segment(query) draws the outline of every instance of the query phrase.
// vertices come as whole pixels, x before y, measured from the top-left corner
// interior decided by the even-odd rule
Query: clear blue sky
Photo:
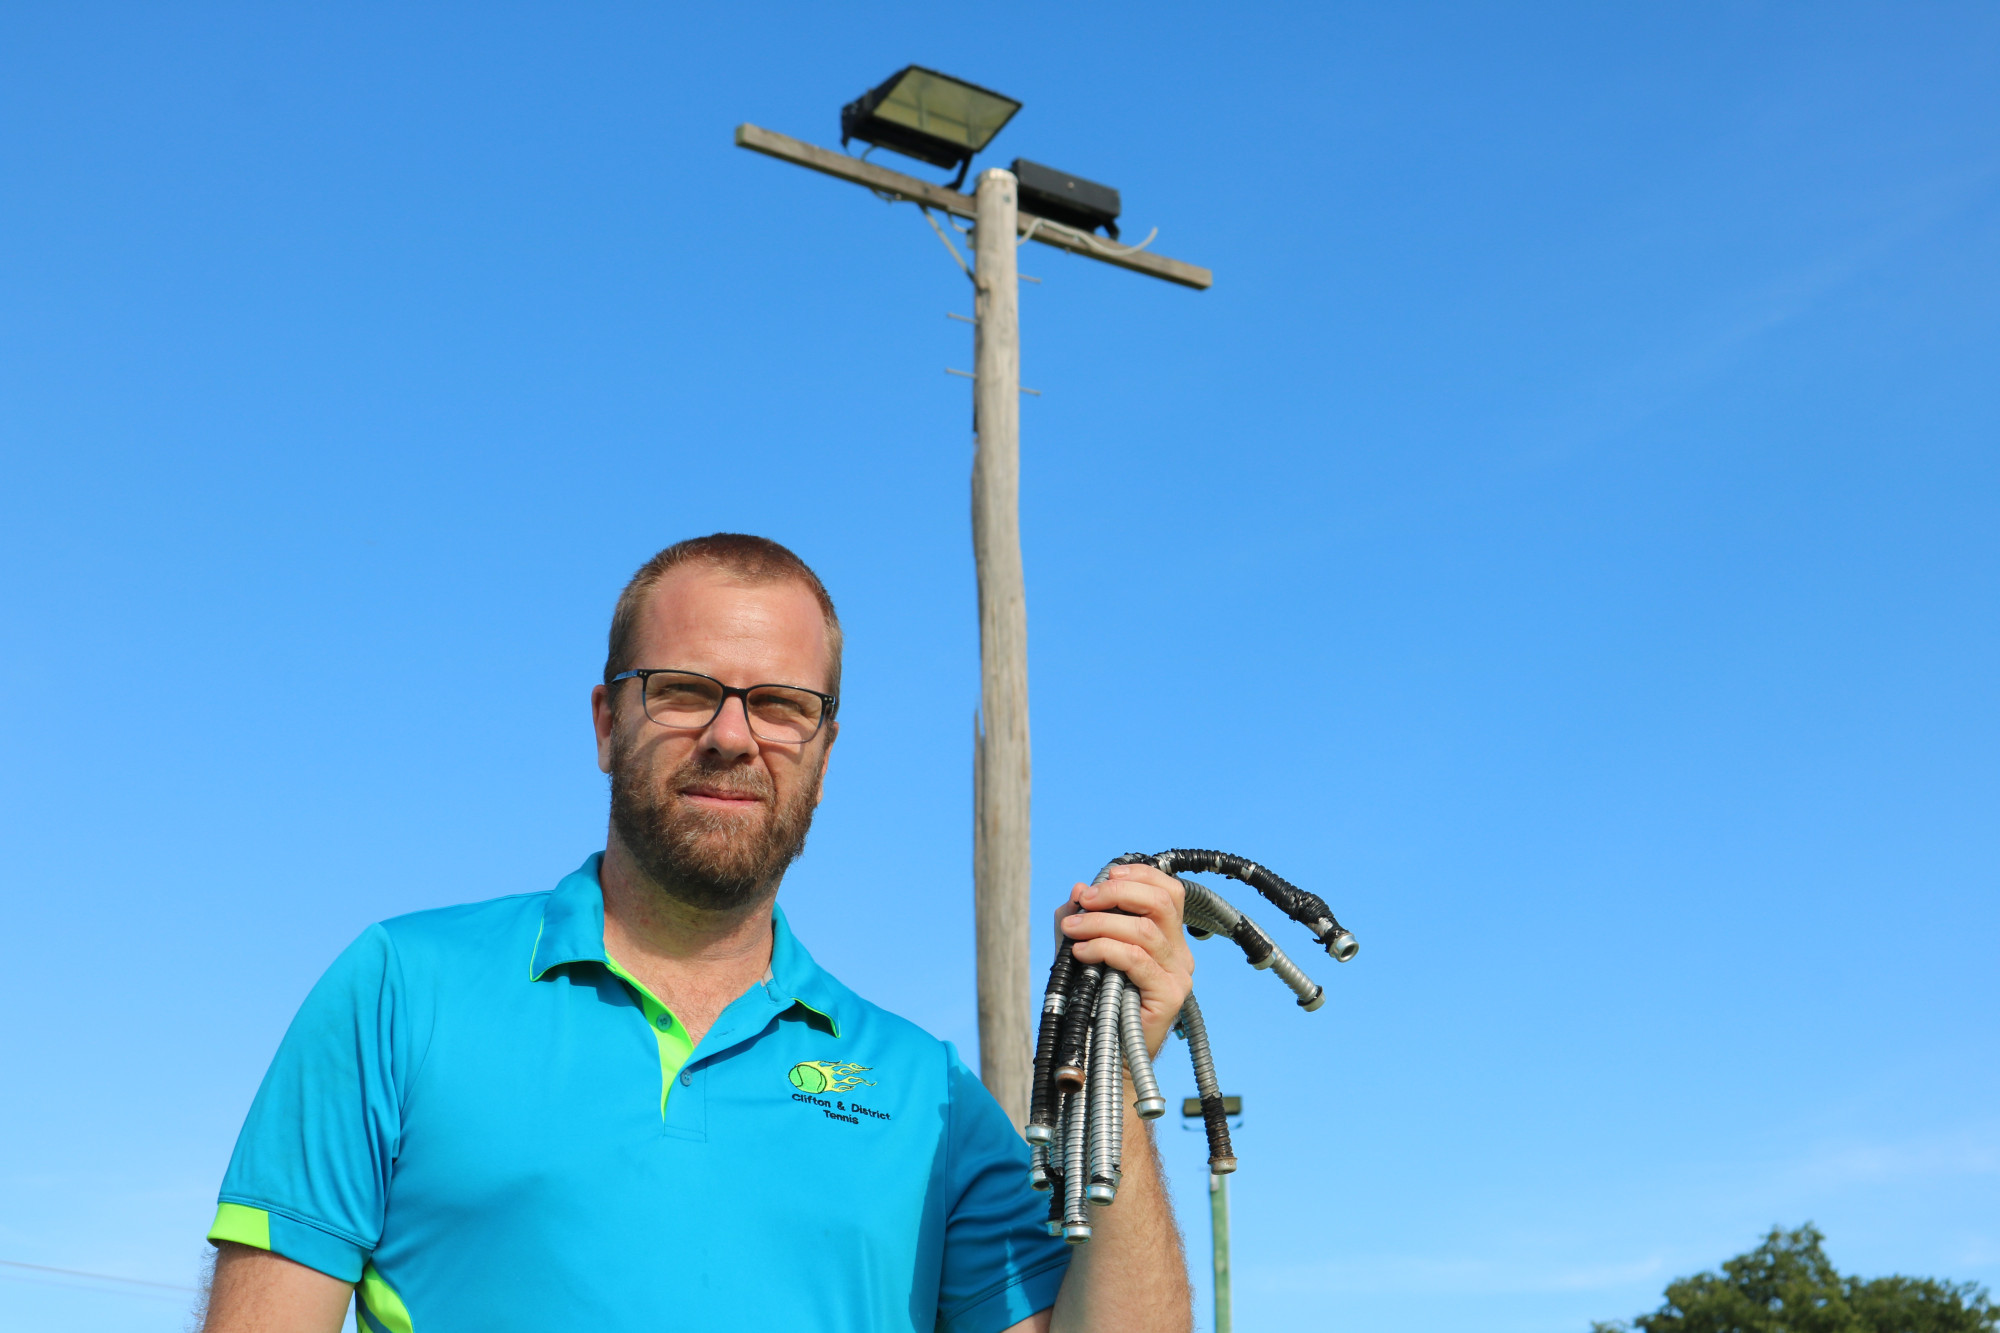
[[[1133,234],[1217,272],[1200,294],[1028,246],[1022,496],[1032,650],[1037,914],[1114,853],[1188,843],[1243,851],[1327,896],[1363,943],[1316,1016],[1212,945],[1199,978],[1226,1083],[1249,1102],[1236,1189],[1240,1328],[1568,1333],[1652,1306],[1663,1283],[1748,1247],[1768,1224],[1817,1220],[1843,1269],[2000,1281],[2000,874],[2000,464],[2000,13],[1990,4],[1092,7],[1027,3],[976,18],[966,7],[11,5],[0,22],[0,873],[9,946],[0,991],[0,1259],[188,1283],[239,1120],[294,1006],[328,960],[372,919],[548,885],[601,843],[605,802],[585,710],[611,600],[632,567],[679,536],[746,528],[789,542],[824,572],[849,627],[848,693],[829,799],[783,898],[808,945],[856,988],[973,1051],[968,805],[977,655],[967,517],[968,431],[966,284],[916,212],[730,146],[738,120],[832,143],[839,104],[912,59],[1003,89],[1027,104],[988,159],[1028,155],[1120,186]],[[52,1285],[0,1269],[0,1329],[178,1330],[182,1297]],[[1164,1134],[1196,1258],[1207,1252],[1198,1136]]]

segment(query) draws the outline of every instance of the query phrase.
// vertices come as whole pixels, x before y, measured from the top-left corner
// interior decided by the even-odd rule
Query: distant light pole
[[[1230,1224],[1228,1194],[1228,1175],[1209,1174],[1212,1240],[1213,1333],[1231,1333],[1233,1323],[1230,1270]],[[1186,1098],[1183,1104],[1184,1119],[1200,1120],[1203,1114],[1200,1098]],[[1242,1111],[1242,1099],[1238,1096],[1225,1096],[1223,1100],[1225,1115],[1239,1117]]]
[[[868,187],[878,195],[974,222],[975,347],[972,518],[981,641],[981,710],[975,731],[974,878],[981,1078],[1018,1128],[1027,1118],[1032,1064],[1029,896],[1031,775],[1028,721],[1025,593],[1019,535],[1019,333],[1016,246],[1027,239],[1196,289],[1212,285],[1209,270],[1117,243],[1118,192],[1024,160],[980,173],[974,198],[958,192],[972,160],[1022,106],[1012,98],[913,64],[841,110],[842,143],[856,139],[958,172],[949,186],[937,185],[746,123],[734,131],[737,145]],[[1102,225],[1113,240],[1094,234]]]

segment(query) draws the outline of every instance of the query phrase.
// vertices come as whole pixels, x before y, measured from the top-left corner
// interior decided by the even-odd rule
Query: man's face
[[[612,827],[648,877],[691,905],[712,908],[739,906],[766,894],[804,845],[838,724],[829,720],[811,742],[790,745],[761,742],[750,732],[741,699],[728,699],[714,721],[703,730],[668,728],[646,718],[636,679],[593,690],[600,768],[612,777]],[[826,689],[830,665],[824,620],[816,599],[804,586],[791,581],[746,585],[699,564],[671,571],[655,589],[640,615],[631,667],[693,670],[735,687],[769,683]]]

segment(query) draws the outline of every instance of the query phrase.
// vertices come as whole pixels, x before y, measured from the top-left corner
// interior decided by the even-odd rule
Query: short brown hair
[[[814,571],[792,551],[771,539],[746,534],[719,533],[681,541],[659,552],[638,569],[619,596],[611,622],[604,680],[607,685],[617,673],[631,668],[628,658],[643,604],[667,573],[683,565],[701,563],[745,584],[796,581],[812,592],[823,613],[830,661],[826,692],[837,695],[840,687],[843,633],[832,599]]]

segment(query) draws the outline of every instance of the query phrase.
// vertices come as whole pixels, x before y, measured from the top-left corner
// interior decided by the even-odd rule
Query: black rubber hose
[[[1204,1020],[1195,997],[1190,993],[1179,1012],[1177,1025],[1188,1045],[1207,1132],[1210,1170],[1215,1174],[1227,1174],[1236,1170],[1237,1163],[1229,1137],[1223,1099],[1215,1072]]]
[[[1052,1079],[1057,1042],[1068,1003],[1068,994],[1073,968],[1072,943],[1066,938],[1059,944],[1046,988],[1038,1035],[1033,1075],[1028,1136],[1031,1142],[1045,1142],[1052,1137],[1055,1113]]]
[[[1085,1049],[1089,1038],[1102,971],[1098,965],[1090,964],[1075,974],[1055,1053],[1052,1080],[1056,1089],[1073,1091],[1083,1086],[1087,1076],[1083,1063]]]
[[[1208,1140],[1211,1170],[1221,1163],[1228,1163],[1233,1168],[1235,1157],[1230,1139],[1223,1098],[1219,1096],[1201,1097],[1201,1108]]]
[[[1223,874],[1248,884],[1308,930],[1338,961],[1347,961],[1355,951],[1353,937],[1341,927],[1324,899],[1298,888],[1260,864],[1238,856],[1209,849],[1171,849],[1148,859],[1168,874],[1203,871]]]
[[[1253,967],[1260,967],[1271,958],[1275,950],[1275,943],[1259,926],[1246,915],[1241,917],[1230,934],[1233,941],[1238,944]]]

